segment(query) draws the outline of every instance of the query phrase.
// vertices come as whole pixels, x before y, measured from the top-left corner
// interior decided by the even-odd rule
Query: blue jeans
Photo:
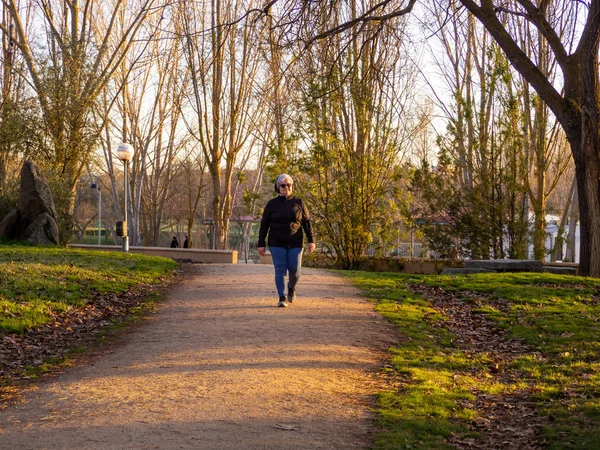
[[[302,256],[303,248],[269,247],[275,270],[275,282],[278,294],[280,297],[285,295],[285,278],[288,273],[289,275],[288,286],[288,292],[293,291],[300,277]]]

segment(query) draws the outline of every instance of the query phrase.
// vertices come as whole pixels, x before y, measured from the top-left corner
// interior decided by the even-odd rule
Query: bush
[[[314,252],[315,253],[310,253],[306,252],[308,253],[304,253],[302,264],[305,267],[327,269],[342,269],[341,265],[334,259],[322,253]]]

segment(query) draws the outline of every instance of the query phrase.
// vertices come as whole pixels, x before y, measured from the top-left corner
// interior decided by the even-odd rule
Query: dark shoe
[[[280,298],[279,302],[277,306],[280,307],[287,307],[288,305],[288,304],[287,300],[285,296],[280,296]]]
[[[288,299],[289,303],[293,303],[296,299],[296,295],[295,290],[290,290],[288,293]]]

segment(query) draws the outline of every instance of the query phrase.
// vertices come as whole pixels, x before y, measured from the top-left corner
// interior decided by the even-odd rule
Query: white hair
[[[293,184],[293,179],[290,175],[286,174],[282,174],[278,176],[276,180],[276,185],[279,186],[284,180],[289,178],[292,182]]]

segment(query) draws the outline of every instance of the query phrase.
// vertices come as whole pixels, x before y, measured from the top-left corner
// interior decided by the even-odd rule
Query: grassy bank
[[[548,274],[485,274],[462,276],[423,276],[383,273],[350,272],[346,274],[376,302],[378,311],[398,327],[400,343],[392,350],[392,362],[389,375],[395,379],[397,388],[381,394],[379,398],[381,432],[377,440],[378,449],[413,448],[490,448],[495,439],[504,448],[600,449],[600,304],[600,280]]]
[[[140,285],[149,285],[158,283],[178,266],[173,260],[162,258],[148,257],[126,253],[88,251],[60,248],[47,248],[12,246],[0,247],[0,332],[22,334],[28,330],[34,329],[50,321],[55,314],[67,311],[70,307],[83,307],[96,296],[104,294],[118,294]]]

